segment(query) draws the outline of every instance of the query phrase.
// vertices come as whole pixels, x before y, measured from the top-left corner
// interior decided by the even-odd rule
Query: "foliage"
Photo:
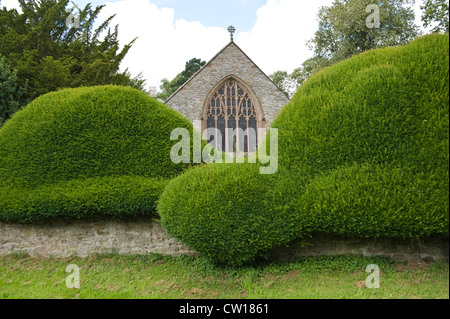
[[[61,88],[110,84],[123,85],[143,89],[144,81],[140,76],[132,78],[128,71],[119,71],[120,64],[133,44],[134,40],[119,50],[118,25],[112,31],[109,25],[113,16],[99,23],[98,28],[93,27],[103,6],[98,6],[93,9],[89,3],[79,12],[80,22],[80,28],[76,28],[66,24],[66,20],[69,16],[71,7],[73,15],[78,15],[78,9],[72,6],[70,0],[51,0],[47,1],[27,0],[19,0],[22,13],[18,13],[15,9],[8,10],[4,7],[0,12],[0,55],[4,55],[12,68],[17,70],[18,84],[23,87],[28,83],[28,91],[26,97],[30,101],[41,95]]]
[[[270,176],[258,175],[257,165],[247,164],[221,167],[217,164],[196,168],[171,181],[162,196],[158,207],[164,227],[172,234],[218,263],[233,264],[245,262],[264,255],[266,248],[282,245],[295,238],[304,238],[318,232],[360,237],[414,238],[435,235],[448,236],[449,228],[449,40],[448,35],[428,35],[403,46],[369,51],[318,72],[305,83],[273,122],[272,128],[277,128],[279,139],[278,172]]]
[[[180,73],[171,81],[167,79],[163,79],[160,87],[161,91],[158,93],[157,98],[163,101],[167,100],[172,94],[188,80],[207,63],[197,58],[193,58],[185,63],[185,69]]]
[[[297,68],[290,74],[285,71],[277,71],[270,75],[269,76],[275,84],[281,90],[291,98],[297,90],[308,78],[321,69],[330,64],[329,60],[325,58],[319,56],[315,56],[308,59],[303,63],[301,67]]]
[[[432,32],[437,33],[441,32],[448,33],[449,31],[449,0],[425,0],[424,5],[420,7],[423,11],[422,20],[424,24],[424,27],[428,27],[434,23],[437,23],[437,25],[433,27]]]
[[[270,78],[277,87],[283,92],[287,95],[289,95],[291,82],[290,84],[290,75],[285,71],[277,71],[269,75]]]
[[[67,89],[42,95],[16,114],[0,129],[0,219],[9,221],[26,222],[51,217],[80,218],[94,214],[109,215],[154,213],[156,199],[162,191],[167,180],[179,174],[190,165],[174,164],[170,157],[171,144],[170,135],[174,128],[187,128],[192,134],[192,126],[189,121],[154,99],[135,89],[113,86],[100,86],[87,88]]]
[[[423,37],[404,47],[371,51],[348,60],[320,72],[302,87],[273,123],[279,130],[280,147],[279,165],[289,169],[298,177],[300,197],[296,209],[305,221],[311,218],[315,222],[299,225],[302,232],[322,231],[352,236],[373,237],[420,237],[435,234],[448,235],[449,224],[448,177],[448,106],[449,102],[448,87],[448,35]]]
[[[349,164],[362,164],[368,161],[375,164],[390,163],[395,160],[399,164],[415,165],[420,157],[420,163],[426,163],[432,167],[445,167],[445,152],[441,152],[448,137],[446,129],[445,120],[448,115],[448,95],[446,91],[448,75],[448,35],[424,36],[406,46],[371,51],[342,62],[321,71],[301,87],[290,103],[283,110],[275,120],[272,126],[279,129],[281,151],[279,157],[280,164],[291,169],[300,168],[315,172]]]
[[[425,237],[431,235],[448,235],[448,199],[449,193],[444,184],[446,179],[435,175],[439,172],[419,173],[393,165],[370,165],[362,166],[354,165],[349,167],[337,168],[326,174],[322,174],[316,177],[305,187],[297,208],[299,213],[303,216],[300,231],[321,232],[371,238],[387,237],[408,238]],[[313,225],[304,225],[305,220],[314,221]]]
[[[6,120],[23,105],[27,102],[23,99],[27,91],[27,87],[22,87],[18,86],[17,81],[17,70],[11,70],[5,58],[0,55],[0,128]]]
[[[191,170],[170,182],[159,201],[158,212],[161,216],[162,226],[171,234],[201,253],[216,264],[239,265],[252,260],[273,248],[287,243],[293,238],[294,224],[286,199],[291,197],[295,186],[295,181],[288,179],[282,179],[269,175],[260,175],[258,167],[254,165],[244,164],[219,164],[205,166]]]
[[[414,22],[414,13],[410,6],[411,0],[404,1],[400,0],[388,1],[380,0],[376,1],[370,0],[335,0],[331,6],[325,6],[320,8],[318,16],[319,22],[319,27],[314,36],[307,44],[314,52],[314,56],[304,61],[300,67],[296,69],[290,74],[284,71],[277,71],[270,76],[277,86],[291,97],[308,78],[323,68],[362,52],[372,49],[408,43],[418,35],[418,29]],[[368,27],[367,22],[370,18],[371,11],[367,12],[366,8],[370,5],[377,5],[380,11],[380,27]]]
[[[411,1],[396,0],[392,1],[388,1],[380,0],[376,1],[370,0],[335,0],[332,6],[328,7],[322,7],[319,12],[319,27],[310,43],[314,48],[315,54],[328,59],[334,62],[339,61],[368,50],[382,47],[391,46],[407,43],[417,36],[417,27],[414,23],[414,12],[409,5]],[[367,20],[371,14],[365,11],[369,5],[377,5],[379,12],[380,23],[379,27],[367,27]]]
[[[124,176],[113,176],[77,179],[58,182],[54,184],[39,186],[29,189],[23,189],[18,186],[14,187],[0,187],[0,200],[2,204],[0,211],[0,220],[23,223],[29,223],[56,217],[61,217],[67,219],[80,219],[95,216],[106,216],[120,219],[126,216],[134,216],[155,213],[157,201],[169,179],[145,177],[134,175]]]

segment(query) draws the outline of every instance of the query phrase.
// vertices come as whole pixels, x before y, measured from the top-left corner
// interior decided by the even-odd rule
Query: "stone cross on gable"
[[[229,26],[228,29],[227,29],[230,34],[230,40],[233,41],[233,35],[236,30],[235,30],[234,26]]]

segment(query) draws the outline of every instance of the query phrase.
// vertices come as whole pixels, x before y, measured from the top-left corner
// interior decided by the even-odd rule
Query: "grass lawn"
[[[169,299],[323,299],[364,299],[393,298],[410,299],[415,298],[438,299],[449,298],[449,267],[447,263],[415,264],[394,263],[382,258],[348,257],[313,257],[300,259],[294,262],[260,263],[256,265],[237,268],[220,268],[210,264],[202,258],[170,257],[157,255],[135,256],[125,256],[111,254],[93,256],[89,258],[47,259],[41,260],[19,255],[12,255],[0,258],[0,298],[43,298],[47,299],[60,298],[142,298]],[[377,264],[381,271],[379,290],[366,288],[366,279],[370,274],[365,272],[368,264]],[[80,289],[70,289],[66,288],[66,268],[70,263],[79,266]]]

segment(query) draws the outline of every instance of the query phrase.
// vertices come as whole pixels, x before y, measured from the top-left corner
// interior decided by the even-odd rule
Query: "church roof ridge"
[[[235,45],[237,49],[239,49],[250,62],[257,67],[260,72],[282,93],[290,100],[289,96],[284,92],[276,86],[276,85],[270,77],[263,71],[261,69],[232,39],[228,44],[221,49],[218,53],[214,55],[214,57],[209,60],[206,64],[195,73],[182,85],[167,99],[164,102],[164,104],[167,104],[172,98],[174,96],[181,90],[190,82],[205,68],[215,59],[227,48],[231,45]]]
[[[199,73],[206,67],[219,55],[228,47],[233,43],[235,42],[231,41],[227,44],[227,45],[220,50],[217,54],[215,54],[213,58],[212,58],[202,67],[195,73],[173,93],[172,94],[164,103],[165,104],[175,95],[194,78],[196,77],[198,73]]]

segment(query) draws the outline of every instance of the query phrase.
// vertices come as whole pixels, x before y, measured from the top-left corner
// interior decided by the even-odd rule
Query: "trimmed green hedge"
[[[145,214],[154,213],[157,199],[170,179],[184,171],[190,165],[172,163],[169,152],[176,141],[170,141],[170,134],[174,128],[186,128],[192,133],[192,124],[176,112],[154,99],[139,91],[129,88],[113,86],[101,86],[62,90],[41,96],[13,116],[0,130],[0,220],[19,222],[29,222],[43,218],[56,217],[81,218],[98,214],[111,216]]]
[[[158,206],[163,226],[172,234],[207,256],[215,262],[234,265],[249,261],[265,254],[270,248],[319,232],[360,237],[414,238],[435,235],[449,236],[449,39],[448,34],[424,36],[405,46],[376,50],[364,53],[325,69],[306,81],[272,124],[272,128],[277,128],[279,137],[279,171],[273,176],[258,175],[258,165],[249,164],[225,166],[214,164],[193,169],[171,181],[162,196]]]
[[[426,237],[430,235],[439,235],[448,236],[449,223],[448,212],[448,187],[441,185],[442,176],[435,176],[436,172],[424,173],[417,173],[412,170],[399,167],[372,165],[363,166],[356,165],[348,167],[338,168],[332,171],[318,175],[305,187],[295,206],[300,226],[298,235],[310,234],[317,232],[369,238],[387,237],[392,238],[413,238]]]
[[[342,235],[364,237],[396,237],[407,238],[449,234],[449,39],[448,35],[428,35],[404,46],[367,52],[326,69],[307,81],[275,120],[272,126],[278,128],[280,156],[278,164],[305,181],[299,185],[299,199],[293,208],[301,218],[311,220],[310,232],[338,233]]]
[[[407,167],[412,165],[423,171],[436,168],[448,173],[449,56],[448,35],[427,35],[404,46],[375,50],[364,53],[325,69],[308,80],[274,120],[272,127],[279,129],[279,165],[287,168],[306,170],[312,174],[349,164],[386,163],[401,165]]]
[[[162,217],[162,225],[164,229],[207,257],[214,262],[235,265],[240,265],[268,252],[271,248],[286,244],[291,240],[295,233],[296,217],[289,208],[289,198],[294,198],[295,180],[288,178],[280,178],[280,175],[260,175],[258,166],[247,164],[213,164],[192,169],[171,181],[159,201],[159,212]]]
[[[90,216],[107,216],[120,218],[126,215],[140,215],[155,212],[157,201],[169,180],[135,176],[120,176],[118,177],[100,177],[77,180],[72,180],[51,185],[47,185],[31,189],[9,188],[2,188],[0,196],[2,205],[1,209],[2,219],[7,221],[30,222],[47,218],[60,217],[68,219],[76,218],[80,219]]]

